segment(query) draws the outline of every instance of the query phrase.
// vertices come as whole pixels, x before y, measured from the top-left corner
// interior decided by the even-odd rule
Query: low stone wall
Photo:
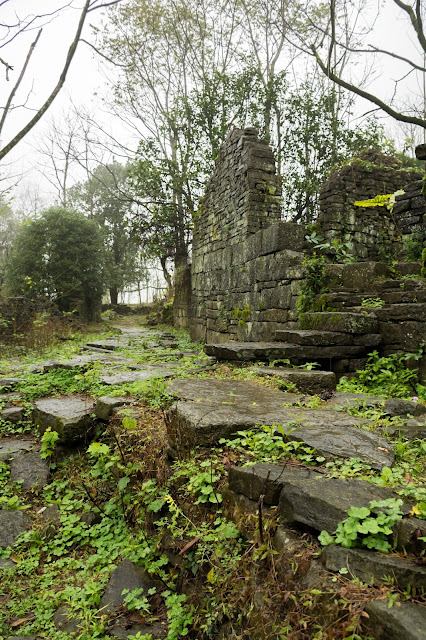
[[[363,153],[357,158],[332,173],[322,188],[319,196],[320,212],[316,224],[318,231],[330,245],[329,253],[333,255],[342,247],[360,260],[387,260],[399,255],[401,248],[401,232],[396,217],[395,209],[392,213],[385,207],[356,207],[353,202],[368,200],[380,194],[388,194],[396,192],[405,184],[421,177],[420,173],[402,169],[400,161],[372,150]]]
[[[418,240],[418,242],[424,244],[426,240],[426,201],[422,191],[424,184],[423,180],[419,179],[411,182],[403,187],[404,193],[396,197],[393,212],[402,234],[403,239],[409,238]]]

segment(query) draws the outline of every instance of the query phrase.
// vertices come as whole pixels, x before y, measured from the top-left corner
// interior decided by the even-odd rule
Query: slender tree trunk
[[[118,288],[114,286],[109,289],[111,304],[116,305],[118,304]]]

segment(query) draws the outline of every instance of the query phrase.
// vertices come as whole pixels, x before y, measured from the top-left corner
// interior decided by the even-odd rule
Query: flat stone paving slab
[[[21,510],[10,510],[0,509],[0,547],[4,548],[12,545],[16,540],[20,534],[31,528],[31,519],[28,514]]]
[[[254,382],[231,379],[220,379],[216,378],[206,379],[177,379],[168,384],[168,392],[181,400],[188,401],[213,403],[246,407],[266,404],[270,407],[281,408],[284,403],[295,404],[303,398],[303,394],[286,393],[280,390],[260,385]]]
[[[387,600],[375,600],[366,605],[365,610],[369,618],[361,617],[363,629],[373,631],[375,640],[424,640],[426,633],[426,607],[408,602],[399,602],[389,608]]]
[[[294,384],[298,392],[314,395],[326,390],[329,391],[335,391],[337,382],[336,376],[332,371],[309,370],[293,368],[277,367],[256,366],[249,369],[262,376],[271,376],[279,378],[288,383]]]
[[[376,486],[363,480],[329,478],[313,470],[282,464],[257,463],[256,465],[229,468],[229,489],[256,501],[265,494],[264,503],[274,505],[279,504],[280,513],[284,522],[308,525],[318,531],[326,530],[330,533],[334,533],[338,523],[347,517],[347,511],[351,506],[368,507],[370,501],[397,497],[390,489]],[[402,507],[405,513],[409,512],[412,505],[407,503]]]
[[[17,406],[12,406],[10,407],[6,407],[1,410],[1,419],[11,422],[15,424],[22,420],[24,416],[24,411],[23,407]]]
[[[155,378],[164,378],[173,376],[180,367],[180,365],[169,363],[159,363],[158,366],[152,365],[141,365],[141,368],[136,371],[123,371],[113,374],[106,373],[105,375],[101,376],[101,380],[108,385],[117,385],[149,380]]]
[[[220,438],[229,437],[239,431],[252,428],[259,424],[270,425],[279,424],[283,426],[285,432],[291,430],[288,440],[302,441],[324,455],[356,458],[360,458],[374,468],[380,469],[393,464],[394,456],[392,446],[385,438],[360,428],[366,422],[343,412],[328,410],[316,410],[293,406],[289,407],[280,406],[290,398],[298,397],[294,394],[286,394],[274,389],[265,388],[250,382],[225,380],[189,380],[175,380],[168,388],[171,393],[193,401],[179,402],[170,409],[172,422],[178,433],[187,434],[194,445],[208,445],[217,444]]]
[[[13,481],[22,481],[22,487],[24,491],[38,487],[43,487],[48,481],[50,469],[47,461],[41,458],[39,451],[29,452],[21,452],[13,454],[10,469],[10,479]]]
[[[76,396],[63,396],[55,398],[53,397],[43,398],[35,401],[33,415],[34,420],[39,426],[42,433],[49,427],[53,430],[57,431],[60,437],[59,444],[72,444],[78,441],[84,437],[92,423],[91,415],[94,413],[94,401],[89,398],[84,398]]]
[[[13,454],[24,451],[29,451],[36,446],[33,440],[25,439],[4,438],[0,440],[0,462],[6,462],[12,458]]]
[[[386,555],[367,550],[354,548],[348,549],[332,544],[322,550],[321,558],[328,570],[338,571],[342,568],[348,569],[350,574],[369,584],[373,576],[375,583],[387,582],[390,575],[401,589],[405,589],[409,586],[416,588],[424,588],[426,584],[426,567],[417,565],[405,558],[392,554]]]

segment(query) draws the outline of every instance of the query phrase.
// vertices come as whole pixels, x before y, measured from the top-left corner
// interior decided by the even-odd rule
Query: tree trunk
[[[116,305],[118,304],[118,288],[116,287],[112,287],[109,289],[111,304]]]

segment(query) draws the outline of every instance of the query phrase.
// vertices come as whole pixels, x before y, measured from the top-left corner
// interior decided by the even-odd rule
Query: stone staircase
[[[426,342],[426,282],[420,278],[420,263],[401,263],[393,269],[384,263],[367,262],[348,264],[332,264],[326,266],[326,283],[327,291],[317,296],[317,305],[327,311],[307,313],[300,315],[298,323],[289,323],[289,328],[275,331],[275,342],[239,342],[233,341],[217,344],[206,344],[205,352],[219,360],[238,361],[260,361],[289,360],[292,365],[301,365],[315,360],[323,370],[333,371],[338,374],[355,371],[365,365],[369,353],[378,348],[383,355],[398,352],[416,352],[422,343]]]

